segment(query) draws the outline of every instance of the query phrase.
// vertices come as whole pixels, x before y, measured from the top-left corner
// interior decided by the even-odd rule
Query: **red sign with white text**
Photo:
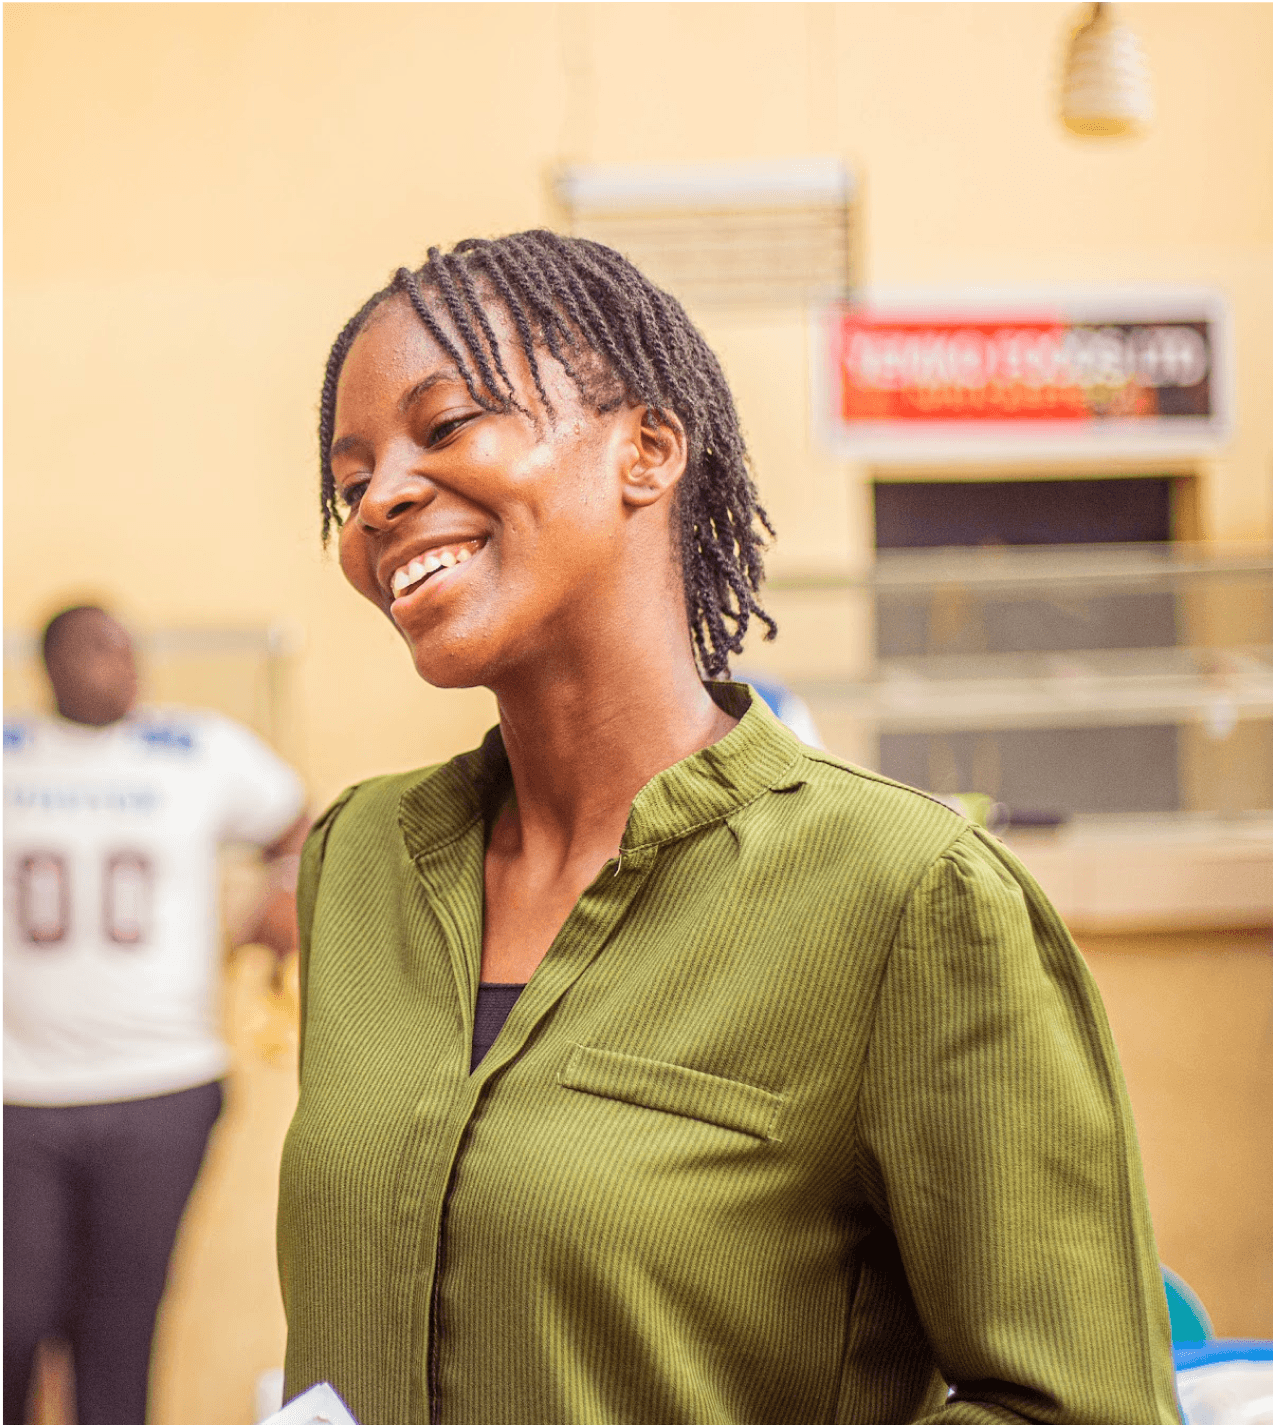
[[[1192,421],[1213,416],[1214,337],[1210,320],[1083,322],[1046,317],[1010,320],[891,317],[841,310],[833,321],[832,342],[840,421],[850,427],[861,422],[922,427],[933,423],[1042,422],[1080,425],[1114,419],[1160,422],[1184,418]]]

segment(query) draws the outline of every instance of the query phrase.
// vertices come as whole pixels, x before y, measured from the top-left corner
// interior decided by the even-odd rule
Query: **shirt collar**
[[[625,853],[673,840],[725,818],[770,789],[798,785],[802,745],[745,683],[717,682],[705,685],[719,707],[740,720],[725,737],[657,774],[636,794],[621,845]],[[424,773],[400,797],[399,820],[406,845],[413,858],[435,852],[465,834],[477,821],[490,820],[509,790],[511,773],[498,725],[487,733],[480,747]]]

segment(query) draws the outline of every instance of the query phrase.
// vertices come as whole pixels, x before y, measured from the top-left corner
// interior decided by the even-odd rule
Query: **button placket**
[[[435,1206],[421,1225],[414,1292],[414,1326],[413,1417],[438,1422],[442,1405],[436,1394],[436,1353],[439,1348],[438,1310],[444,1267],[446,1212],[466,1138],[484,1097],[496,1090],[496,1077],[521,1053],[534,1031],[603,950],[641,888],[655,862],[657,847],[649,846],[623,853],[621,866],[608,863],[581,896],[476,1073],[456,1085],[445,1115],[447,1151],[433,1167],[419,1160],[426,1136],[417,1132],[411,1162],[404,1175],[404,1184],[426,1178],[432,1181],[434,1191],[420,1194],[421,1209],[434,1194]],[[457,931],[457,950],[464,927],[458,921],[442,924],[450,946],[452,931]],[[476,964],[480,974],[480,925],[478,921]],[[472,1008],[470,1003],[465,1020],[471,1036]],[[466,965],[470,957],[452,953]]]

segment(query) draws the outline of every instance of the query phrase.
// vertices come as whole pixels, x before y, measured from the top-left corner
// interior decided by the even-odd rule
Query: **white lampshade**
[[[1071,38],[1062,84],[1061,115],[1066,128],[1081,135],[1110,136],[1137,132],[1153,117],[1147,65],[1135,34],[1113,17],[1110,5],[1093,3],[1090,16]]]

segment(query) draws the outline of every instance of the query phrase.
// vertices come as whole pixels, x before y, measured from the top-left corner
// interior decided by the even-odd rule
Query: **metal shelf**
[[[1201,582],[1252,582],[1273,584],[1273,550],[1267,544],[1225,545],[1175,542],[1167,544],[1008,546],[879,551],[874,564],[855,569],[789,571],[771,577],[766,587],[778,593],[850,591],[892,595],[929,595],[951,585],[1000,597],[1015,594],[1034,599],[1052,592],[1061,597],[1100,592],[1162,592],[1197,586]]]
[[[1273,717],[1273,646],[1259,645],[1242,648],[1178,648],[1095,650],[1071,653],[1022,653],[972,656],[952,655],[883,660],[871,680],[807,680],[794,682],[794,690],[814,706],[852,715],[886,732],[941,732],[1019,728],[1118,726],[1197,721],[1223,737],[1237,721]]]

